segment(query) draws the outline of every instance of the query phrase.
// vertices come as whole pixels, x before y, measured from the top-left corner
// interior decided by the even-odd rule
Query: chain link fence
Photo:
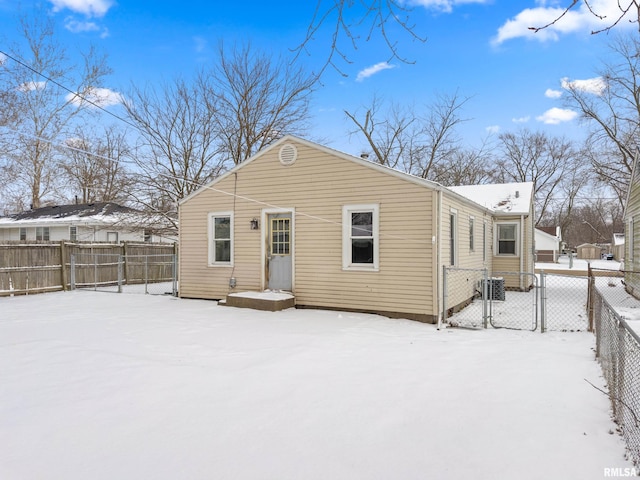
[[[588,314],[589,276],[566,275],[554,273],[542,272],[539,275],[541,286],[541,328],[541,332],[552,331],[577,332],[588,331],[590,327]]]
[[[130,255],[100,254],[91,253],[83,253],[71,255],[71,289],[90,289],[96,291],[100,291],[120,293],[139,293],[159,295],[169,294],[175,296],[177,295],[177,258],[176,254]]]
[[[614,419],[627,445],[630,456],[635,465],[640,465],[640,337],[608,301],[605,294],[607,287],[596,283],[591,290],[593,297],[593,315],[596,338],[596,356],[602,368],[607,385],[612,406]]]
[[[490,325],[495,328],[504,328],[536,331],[538,323],[537,292],[538,282],[536,276],[532,274],[515,272],[494,272],[490,275],[487,269],[467,269],[452,267],[444,267],[443,320],[456,327],[475,328],[486,328]]]

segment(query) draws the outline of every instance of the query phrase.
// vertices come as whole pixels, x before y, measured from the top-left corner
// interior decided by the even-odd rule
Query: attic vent
[[[279,160],[281,164],[286,166],[291,165],[296,161],[297,157],[297,150],[295,146],[291,144],[285,144],[280,148],[279,153]]]

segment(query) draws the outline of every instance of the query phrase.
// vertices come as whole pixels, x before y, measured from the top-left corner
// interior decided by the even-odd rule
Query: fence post
[[[590,262],[587,264],[588,278],[587,306],[588,320],[588,331],[593,332],[594,320],[594,310],[593,306],[595,283],[595,278],[592,271]]]
[[[540,311],[540,315],[541,333],[546,333],[546,276],[544,270],[541,270],[540,273],[539,299]]]
[[[123,269],[123,262],[124,256],[119,254],[118,259],[118,265],[117,269],[118,279],[118,293],[122,293],[122,289]]]
[[[440,329],[442,322],[446,320],[447,302],[448,293],[447,292],[447,270],[445,265],[443,265],[443,295],[442,314],[438,321],[438,329]]]
[[[173,268],[172,283],[172,296],[177,297],[177,273],[178,269],[177,254],[174,253],[172,257]]]
[[[75,290],[76,286],[75,271],[75,254],[72,254],[70,260],[70,288],[71,290]]]
[[[483,271],[482,290],[482,298],[483,320],[483,326],[486,330],[489,325],[489,321],[488,300],[489,296],[488,292],[489,288],[488,269],[484,267]]]
[[[67,258],[65,242],[64,240],[60,240],[60,254],[61,272],[61,276],[62,290],[65,291],[67,290],[68,276],[67,277],[66,262]]]

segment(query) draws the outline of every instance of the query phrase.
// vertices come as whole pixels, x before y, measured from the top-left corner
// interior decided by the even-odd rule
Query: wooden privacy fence
[[[0,244],[0,296],[23,294],[40,293],[52,291],[69,290],[71,286],[71,257],[84,258],[100,256],[100,258],[125,258],[124,280],[127,284],[141,282],[140,265],[142,258],[160,255],[168,256],[177,254],[177,244],[159,244],[123,242],[119,244],[107,243],[76,243],[62,241],[50,243],[30,243],[20,242]],[[145,282],[166,281],[166,268],[145,268]],[[100,270],[105,282],[117,277],[112,275],[113,266],[105,265]],[[130,258],[130,264],[125,260]]]

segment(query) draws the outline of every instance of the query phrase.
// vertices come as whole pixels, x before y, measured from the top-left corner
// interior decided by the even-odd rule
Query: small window
[[[450,221],[449,230],[450,236],[449,240],[450,260],[450,265],[454,267],[457,263],[457,211],[452,209],[450,213]]]
[[[233,217],[231,213],[213,213],[209,215],[209,265],[220,266],[231,266],[233,258]]]
[[[19,240],[24,241],[28,240],[27,239],[27,229],[24,227],[20,227],[19,232]]]
[[[49,227],[36,227],[36,240],[39,241],[49,241],[50,239],[50,234]]]
[[[107,242],[112,243],[118,243],[118,232],[107,232]]]
[[[77,241],[77,227],[75,226],[70,226],[69,229],[69,239],[74,242]]]
[[[143,232],[143,236],[144,242],[149,243],[151,242],[152,238],[152,234],[150,230],[148,229],[144,229]]]
[[[485,262],[487,257],[486,253],[487,247],[487,225],[485,220],[482,225],[482,256],[483,262]]]
[[[348,269],[377,270],[379,265],[379,243],[378,224],[379,208],[377,204],[371,205],[352,205],[343,207],[343,268]]]
[[[627,266],[633,263],[634,257],[634,221],[631,217],[628,224],[628,229],[625,242],[628,244],[627,249],[628,249],[627,254],[626,262]]]
[[[469,220],[469,248],[470,252],[474,252],[474,217],[470,217]]]
[[[518,225],[514,223],[512,224],[497,224],[497,255],[517,255],[517,237]]]

